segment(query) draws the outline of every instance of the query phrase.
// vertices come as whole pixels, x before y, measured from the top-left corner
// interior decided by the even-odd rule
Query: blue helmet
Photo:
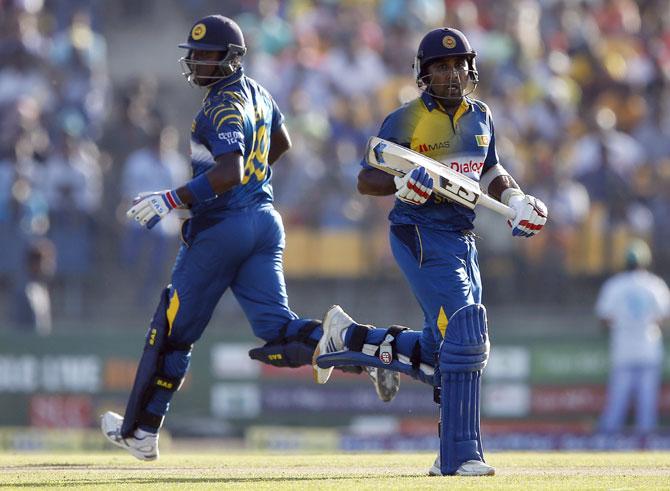
[[[467,59],[468,65],[468,76],[475,87],[479,80],[475,62],[476,52],[471,46],[465,35],[460,31],[453,28],[443,27],[431,31],[424,36],[419,45],[416,57],[413,66],[415,77],[420,88],[426,84],[425,79],[428,75],[426,70],[428,65],[433,61],[443,58],[453,56],[463,56]]]
[[[198,75],[199,85],[209,85],[236,72],[241,66],[241,59],[247,51],[242,31],[236,22],[231,19],[221,15],[211,15],[198,20],[192,27],[186,42],[178,45],[181,48],[190,50],[187,55],[179,60],[184,70],[183,74],[191,84],[195,76],[194,70],[196,66],[216,66],[220,68],[221,74],[208,76]],[[221,52],[225,54],[220,61],[193,60],[193,50]],[[210,84],[201,84],[203,79],[207,81],[211,80]]]

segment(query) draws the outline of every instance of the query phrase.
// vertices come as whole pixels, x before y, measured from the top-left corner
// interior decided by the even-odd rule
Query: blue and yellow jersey
[[[383,123],[378,136],[394,142],[432,158],[476,181],[480,180],[482,173],[498,163],[493,123],[490,110],[483,102],[465,97],[453,117],[441,110],[434,99],[424,92],[421,96],[400,107],[389,115]],[[473,228],[474,212],[462,206],[450,202],[435,193],[423,206],[413,206],[396,199],[394,207],[388,217],[393,224],[416,224],[428,227],[450,230],[468,230]],[[368,165],[364,160],[361,165],[367,169]]]
[[[283,124],[284,118],[268,91],[253,80],[240,73],[234,80],[226,79],[210,88],[203,102],[203,106],[192,123],[191,134],[191,156],[193,178],[213,168],[217,157],[226,153],[235,152],[242,154],[245,166],[242,183],[209,201],[195,206],[191,210],[194,215],[215,215],[220,212],[245,208],[249,206],[272,202],[271,169],[268,162],[271,134]]]

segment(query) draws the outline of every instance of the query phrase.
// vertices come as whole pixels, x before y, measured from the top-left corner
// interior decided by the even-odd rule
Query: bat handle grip
[[[510,220],[514,220],[516,216],[516,211],[504,204],[494,199],[487,195],[483,194],[479,198],[478,204],[479,204],[491,210],[504,216]]]

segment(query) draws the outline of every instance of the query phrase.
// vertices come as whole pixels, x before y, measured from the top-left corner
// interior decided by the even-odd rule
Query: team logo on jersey
[[[475,135],[476,141],[478,146],[481,147],[486,147],[489,145],[490,141],[489,135]]]
[[[235,131],[230,131],[226,132],[221,132],[217,135],[220,140],[225,140],[228,144],[232,144],[236,142],[240,142],[244,139],[242,133]]]
[[[442,41],[443,46],[449,49],[452,49],[456,47],[456,41],[454,37],[450,36],[445,36]]]
[[[193,28],[191,34],[192,39],[197,41],[202,39],[205,36],[206,32],[206,26],[202,23],[197,23]]]
[[[448,141],[443,141],[432,144],[422,143],[415,147],[414,150],[422,153],[426,153],[432,151],[449,148],[451,143]]]

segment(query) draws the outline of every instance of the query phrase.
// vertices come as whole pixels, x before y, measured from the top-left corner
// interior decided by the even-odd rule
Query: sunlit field
[[[587,489],[670,489],[670,453],[491,453],[488,461],[498,469],[494,477],[467,478],[459,477],[429,477],[426,473],[435,455],[390,453],[384,454],[367,454],[343,453],[331,454],[223,452],[165,452],[156,463],[143,463],[119,451],[100,453],[0,453],[0,487],[28,489],[59,488],[113,489],[219,489],[223,488],[288,490],[293,489],[434,489],[448,487],[452,489],[559,489],[564,490]]]

